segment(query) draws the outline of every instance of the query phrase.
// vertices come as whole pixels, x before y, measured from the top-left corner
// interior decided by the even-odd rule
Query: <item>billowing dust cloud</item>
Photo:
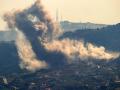
[[[31,46],[29,42],[26,38],[22,32],[18,31],[17,30],[18,34],[17,37],[16,44],[18,51],[18,53],[22,61],[20,64],[20,66],[22,69],[26,69],[32,71],[34,71],[42,68],[46,68],[47,64],[43,61],[37,60],[35,53],[33,51]]]
[[[46,11],[44,7],[41,3],[41,0],[37,0],[32,6],[22,11],[18,11],[14,13],[10,14],[5,14],[5,22],[6,20],[10,29],[17,29],[18,35],[18,36],[16,40],[16,44],[18,51],[19,56],[22,60],[21,61],[20,66],[22,69],[26,69],[32,71],[39,70],[37,69],[45,68],[51,63],[53,63],[52,60],[48,60],[52,57],[52,59],[54,59],[59,63],[63,60],[56,60],[57,55],[52,53],[53,52],[58,52],[64,54],[69,59],[65,61],[73,60],[77,58],[82,59],[90,59],[88,58],[99,59],[110,60],[119,57],[119,53],[107,51],[103,46],[99,47],[95,46],[90,43],[84,44],[84,41],[80,41],[67,39],[59,40],[58,38],[62,33],[57,23],[50,17],[49,12]]]
[[[70,60],[70,58],[72,59],[76,59],[76,57],[82,59],[82,60],[90,58],[97,59],[102,59],[107,60],[114,59],[118,57],[119,57],[119,53],[117,53],[106,51],[104,47],[102,46],[98,47],[90,43],[84,44],[84,41],[80,41],[67,39],[62,39],[64,40],[53,40],[52,42],[48,43],[44,43],[45,48],[50,51],[52,52],[53,51],[61,52],[65,54]]]

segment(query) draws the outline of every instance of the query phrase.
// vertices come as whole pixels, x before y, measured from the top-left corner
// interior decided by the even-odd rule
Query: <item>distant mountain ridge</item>
[[[64,32],[73,31],[80,29],[81,30],[88,29],[92,29],[90,30],[95,29],[99,29],[105,27],[106,27],[108,26],[104,24],[100,24],[88,23],[90,22],[86,23],[77,23],[66,21],[62,21],[61,20],[60,25]],[[15,31],[5,30],[4,31],[0,31],[0,41],[15,41],[17,33]]]
[[[93,29],[95,30],[87,29],[81,30],[79,29],[74,31],[66,32],[59,38],[61,39],[65,38],[76,39],[74,40],[78,39],[76,40],[84,39],[84,41],[93,43],[97,45],[104,46],[109,49],[111,50],[120,51],[120,23],[118,24],[109,26],[99,29]]]
[[[16,38],[17,33],[14,31],[9,31],[11,30],[7,31],[0,31],[0,41],[14,41]]]
[[[77,23],[73,22],[66,21],[62,21],[60,22],[61,28],[65,31],[73,31],[79,29],[83,30],[84,29],[99,29],[107,26],[109,25],[101,24],[96,24],[88,22],[87,23],[75,22]]]

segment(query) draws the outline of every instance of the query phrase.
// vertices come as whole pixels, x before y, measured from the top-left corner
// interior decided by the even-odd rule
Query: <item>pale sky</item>
[[[68,20],[76,22],[91,22],[96,23],[111,24],[120,23],[120,0],[42,0],[44,5],[45,5],[47,10],[50,12],[52,17],[55,18],[56,14],[56,10],[58,9],[59,11],[59,15],[60,19],[62,17],[63,20]],[[5,23],[2,19],[2,15],[6,12],[9,11],[13,11],[19,9],[23,9],[31,5],[36,0],[0,0],[0,30],[5,28]]]

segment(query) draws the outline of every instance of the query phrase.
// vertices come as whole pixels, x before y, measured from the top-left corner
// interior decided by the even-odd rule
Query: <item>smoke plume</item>
[[[18,51],[18,53],[22,61],[21,60],[20,66],[22,69],[26,69],[32,71],[34,71],[42,68],[46,68],[47,66],[47,64],[43,61],[37,60],[35,53],[34,53],[30,44],[28,40],[26,40],[26,38],[22,32],[18,31],[17,30],[18,34],[17,37],[16,44]]]
[[[18,51],[18,53],[21,59],[20,67],[23,69],[31,70],[32,71],[43,68],[47,67],[47,65],[45,61],[43,61],[44,60],[49,59],[45,57],[47,53],[44,49],[42,45],[39,41],[40,38],[42,41],[43,42],[51,41],[52,39],[57,37],[58,33],[60,33],[60,29],[54,21],[50,16],[48,12],[44,9],[43,5],[42,5],[40,0],[37,0],[32,6],[22,11],[19,11],[19,10],[13,13],[6,13],[4,16],[4,20],[7,21],[8,27],[11,29],[17,29],[18,36],[16,40],[16,44]],[[42,61],[40,61],[41,60],[42,58]]]
[[[16,40],[16,44],[18,51],[18,53],[21,59],[20,67],[23,69],[28,69],[26,70],[34,71],[42,68],[46,68],[48,64],[50,64],[55,63],[57,67],[59,65],[57,64],[64,65],[60,62],[65,62],[63,61],[64,59],[66,60],[63,55],[67,56],[68,60],[66,61],[77,59],[75,58],[84,59],[92,58],[97,59],[103,59],[108,60],[113,59],[119,57],[119,53],[116,53],[108,51],[103,47],[102,46],[100,47],[95,46],[90,43],[84,44],[84,42],[82,41],[73,40],[67,39],[59,40],[58,38],[62,33],[57,23],[50,17],[49,12],[47,12],[41,2],[41,0],[37,0],[32,6],[22,11],[18,11],[11,14],[5,14],[5,19],[7,22],[10,29],[17,29],[18,35],[17,39]]]
[[[109,52],[111,51],[106,51],[104,47],[102,46],[98,47],[90,43],[84,44],[84,42],[82,41],[72,40],[68,39],[64,39],[62,40],[53,40],[52,42],[48,43],[44,43],[45,48],[50,51],[52,52],[53,51],[61,52],[65,54],[68,58],[74,59],[79,58],[83,60],[86,59],[90,58],[97,59],[101,59],[108,60],[118,58],[120,54],[119,53]]]

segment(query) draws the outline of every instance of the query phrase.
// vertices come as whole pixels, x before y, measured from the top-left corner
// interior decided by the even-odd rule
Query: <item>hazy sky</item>
[[[85,22],[102,23],[109,24],[120,23],[120,0],[42,0],[44,4],[53,17],[54,18],[55,18],[57,7],[59,10],[59,17],[62,17],[63,20],[68,20],[77,22],[82,21],[80,22]],[[2,15],[6,12],[9,11],[13,11],[19,9],[23,9],[31,5],[35,0],[0,0],[0,29],[4,29],[5,25],[5,23],[2,19]]]

